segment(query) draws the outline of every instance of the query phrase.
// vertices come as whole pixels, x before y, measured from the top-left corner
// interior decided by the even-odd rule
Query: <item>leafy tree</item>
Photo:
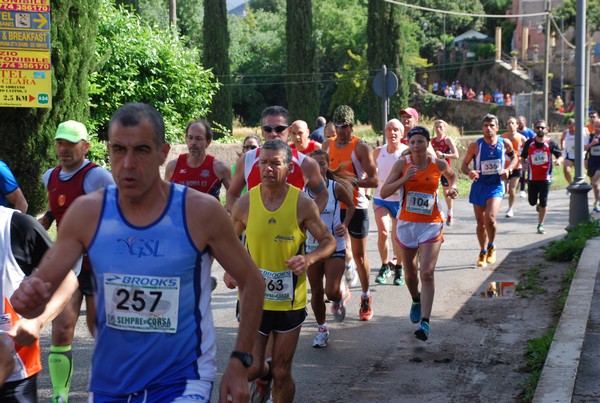
[[[553,9],[552,11],[555,18],[563,17],[565,21],[565,28],[570,26],[575,27],[576,25],[576,0],[564,0],[564,3],[560,6]],[[600,2],[596,1],[588,1],[587,4],[586,14],[588,26],[588,32],[594,32],[600,30]]]
[[[47,208],[47,193],[41,180],[41,174],[56,163],[53,143],[54,133],[59,123],[66,120],[73,119],[85,122],[89,113],[87,100],[88,76],[94,53],[94,45],[97,32],[98,8],[99,0],[51,0],[51,30],[52,44],[51,53],[53,90],[52,91],[52,109],[20,108],[0,108],[0,118],[3,123],[0,127],[0,156],[11,168],[29,203],[29,212],[36,214]]]
[[[285,54],[285,15],[258,10],[249,9],[245,18],[237,16],[229,16],[230,48],[231,71],[233,78],[233,103],[235,115],[244,120],[244,124],[251,125],[258,124],[261,112],[267,105],[279,105],[286,106],[285,83],[286,59]]]
[[[451,39],[471,29],[480,29],[483,23],[482,19],[468,16],[461,16],[431,12],[415,9],[407,9],[408,18],[419,28],[416,30],[418,43],[420,44],[420,56],[431,61],[436,60],[437,54],[442,47],[446,47]],[[469,13],[482,14],[484,10],[479,0],[464,0],[457,2],[450,0],[420,0],[416,3],[423,7],[439,10],[454,11]],[[443,40],[445,36],[447,40]]]
[[[502,48],[504,52],[508,53],[511,51],[513,34],[517,24],[507,19],[486,18],[484,21],[484,25],[481,31],[491,37],[495,37],[495,30],[498,25],[502,28]],[[512,7],[512,0],[480,0],[486,14],[495,15],[503,15]]]
[[[227,13],[225,0],[204,0],[205,19],[204,20],[204,50],[203,59],[205,68],[211,68],[213,73],[217,76],[221,84],[223,84],[215,95],[209,117],[210,120],[218,123],[229,131],[231,131],[233,118],[232,99],[232,93],[230,85],[230,64],[228,52],[229,48],[229,35],[227,25]]]
[[[321,83],[319,87],[320,107],[320,114],[329,117],[339,103],[352,105],[358,118],[362,121],[367,121],[367,115],[365,107],[366,97],[359,101],[356,97],[360,94],[364,95],[366,88],[366,77],[369,73],[367,69],[366,58],[367,0],[315,0],[313,4],[314,28],[314,35],[317,47],[316,61],[320,68]],[[362,85],[361,89],[357,91],[357,85]]]
[[[90,95],[91,107],[91,121],[101,134],[105,134],[110,117],[116,109],[127,102],[145,102],[154,106],[161,112],[165,120],[168,140],[173,141],[188,121],[208,114],[211,99],[219,86],[213,82],[213,74],[198,65],[199,56],[196,50],[185,48],[177,36],[169,32],[151,28],[140,20],[139,16],[122,8],[118,10],[107,0],[102,2],[99,23],[99,34],[97,38],[97,66],[91,77]]]
[[[250,7],[254,10],[260,10],[271,13],[275,13],[280,14],[284,12],[286,8],[286,4],[285,0],[250,0]]]
[[[398,93],[391,100],[391,110],[396,111],[407,105],[409,93],[409,85],[413,82],[414,75],[410,61],[410,47],[412,34],[404,9],[388,3],[375,0],[369,0],[369,7],[367,33],[368,39],[367,58],[369,62],[369,70],[378,72],[385,63],[388,72],[395,73],[399,81]],[[383,126],[380,100],[371,89],[368,93],[369,119],[374,130],[380,131]],[[412,53],[416,53],[417,47],[414,43],[411,49],[415,49]],[[368,88],[372,88],[372,79],[369,79]]]
[[[312,0],[287,0],[286,34],[287,50],[287,98],[292,120],[301,119],[311,123],[318,115],[319,111],[318,88],[316,83],[318,69],[315,63],[315,42],[313,38],[312,19]]]

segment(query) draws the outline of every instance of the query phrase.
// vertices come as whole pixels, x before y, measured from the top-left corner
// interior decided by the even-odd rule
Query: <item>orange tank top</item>
[[[520,164],[521,144],[521,138],[523,137],[520,133],[516,133],[515,138],[516,139],[511,140],[509,139],[508,134],[508,133],[503,134],[503,138],[507,139],[511,142],[513,149],[513,150],[519,161],[516,166],[515,169],[521,169],[522,167],[521,162]],[[507,168],[510,164],[510,159],[506,159],[505,166]]]
[[[345,170],[355,177],[361,179],[366,175],[356,155],[355,150],[360,139],[354,135],[346,146],[340,149],[334,146],[337,136],[330,140],[330,145],[327,151],[330,159],[330,169],[334,170],[344,163],[344,170]],[[365,196],[361,189],[355,187],[353,190],[353,201],[356,208],[366,208],[363,207]],[[341,203],[341,208],[346,210],[347,206],[345,204]]]
[[[418,172],[415,176],[406,182],[401,189],[401,210],[398,218],[403,221],[420,222],[442,222],[443,218],[438,205],[437,190],[439,186],[441,174],[438,168],[435,158],[428,157],[430,161],[426,169]],[[408,168],[412,165],[411,156],[406,156],[407,163],[402,174],[405,175]]]

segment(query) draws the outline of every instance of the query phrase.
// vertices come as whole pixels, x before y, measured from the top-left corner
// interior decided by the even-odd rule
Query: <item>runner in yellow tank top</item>
[[[252,352],[255,360],[248,372],[249,380],[255,380],[251,388],[251,401],[268,397],[269,381],[273,381],[273,401],[293,402],[295,393],[295,383],[291,373],[291,367],[302,324],[306,317],[306,302],[307,298],[306,273],[309,266],[330,256],[335,250],[335,240],[321,219],[317,205],[304,193],[286,183],[286,178],[291,169],[292,155],[290,147],[280,139],[266,141],[261,150],[259,164],[261,184],[240,198],[233,207],[232,218],[238,235],[245,231],[245,245],[253,260],[261,270],[266,281],[265,300],[261,323]],[[303,245],[306,229],[318,240],[318,247],[310,253],[304,254]],[[270,365],[265,362],[265,351],[270,333],[273,333],[272,360]]]
[[[442,173],[448,180],[451,186],[444,196],[454,198],[458,196],[457,187],[457,178],[452,169],[445,160],[429,156],[427,150],[430,140],[429,130],[417,125],[408,132],[408,140],[410,155],[400,158],[395,164],[379,194],[385,198],[401,188],[401,207],[396,232],[400,245],[402,265],[405,271],[406,283],[413,300],[410,312],[411,323],[420,323],[420,327],[414,333],[416,338],[427,341],[430,330],[429,322],[433,301],[435,288],[434,281],[434,271],[443,239],[443,219],[437,204],[437,191]],[[421,292],[419,292],[419,279],[418,272],[420,272]]]

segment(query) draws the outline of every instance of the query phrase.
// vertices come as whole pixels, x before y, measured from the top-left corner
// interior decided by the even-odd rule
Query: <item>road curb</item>
[[[600,256],[597,252],[600,248],[600,238],[588,240],[580,258],[575,275],[570,287],[569,294],[561,315],[556,332],[549,351],[544,366],[535,394],[532,402],[571,402],[579,363],[594,291],[597,273],[600,265]]]

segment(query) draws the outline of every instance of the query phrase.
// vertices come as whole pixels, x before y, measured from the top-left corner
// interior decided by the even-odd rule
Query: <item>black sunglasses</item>
[[[538,130],[542,130],[547,128],[544,126],[536,126],[535,129]]]
[[[289,127],[284,125],[275,126],[271,126],[265,125],[266,126],[262,126],[262,131],[263,129],[266,133],[270,133],[273,131],[278,132],[276,133],[281,133]]]
[[[255,145],[244,145],[243,148],[245,150],[253,150],[257,148],[259,146]]]
[[[335,127],[338,128],[345,129],[350,126],[353,126],[349,124],[335,124]]]

